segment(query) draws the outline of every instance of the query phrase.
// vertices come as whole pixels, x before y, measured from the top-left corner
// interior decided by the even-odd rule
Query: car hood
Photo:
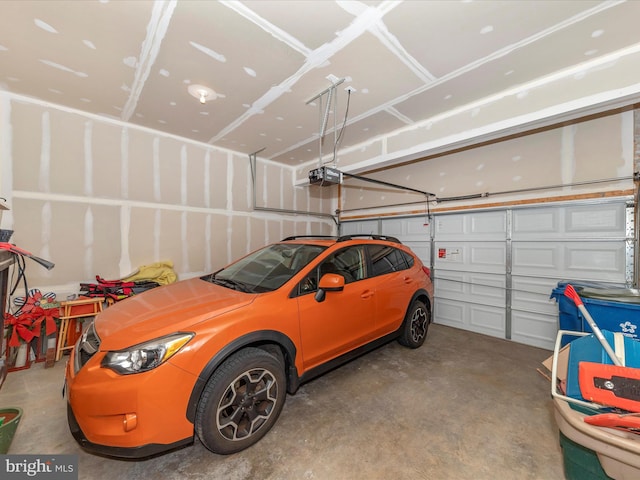
[[[98,315],[95,320],[96,331],[101,340],[101,350],[113,350],[122,349],[148,340],[179,331],[190,331],[195,324],[245,306],[253,302],[256,296],[216,285],[198,278],[193,278],[153,289],[126,299],[111,306]]]

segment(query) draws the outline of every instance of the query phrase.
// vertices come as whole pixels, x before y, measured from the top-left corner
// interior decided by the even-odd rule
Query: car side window
[[[346,284],[354,282],[366,278],[367,274],[366,270],[367,264],[363,245],[361,245],[346,248],[333,253],[326,258],[301,281],[298,287],[298,294],[302,295],[316,291],[319,279],[326,273],[334,273],[344,276]]]
[[[405,270],[413,266],[414,260],[412,256],[401,250],[390,246],[382,245],[369,245],[368,247],[372,265],[372,276],[378,276],[393,272]]]

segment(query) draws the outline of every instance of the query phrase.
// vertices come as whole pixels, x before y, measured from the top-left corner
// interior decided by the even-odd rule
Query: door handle
[[[362,292],[360,296],[364,299],[369,298],[374,295],[375,292],[371,290],[364,290],[366,291]]]
[[[410,277],[404,277],[404,279],[403,279],[405,284],[409,284],[413,282],[412,278]]]

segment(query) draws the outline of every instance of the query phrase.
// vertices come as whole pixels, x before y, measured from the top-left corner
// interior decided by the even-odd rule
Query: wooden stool
[[[60,317],[60,325],[57,343],[55,360],[59,361],[64,351],[69,349],[73,349],[74,345],[67,345],[70,321],[74,319],[86,317],[93,317],[103,310],[103,306],[104,298],[99,297],[93,298],[83,298],[75,300],[65,301],[61,302],[62,315]]]

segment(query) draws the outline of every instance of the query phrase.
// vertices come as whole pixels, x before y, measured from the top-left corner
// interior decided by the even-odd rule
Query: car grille
[[[76,373],[80,370],[93,355],[98,352],[101,342],[95,330],[94,322],[91,322],[76,344],[75,352],[74,371]]]

